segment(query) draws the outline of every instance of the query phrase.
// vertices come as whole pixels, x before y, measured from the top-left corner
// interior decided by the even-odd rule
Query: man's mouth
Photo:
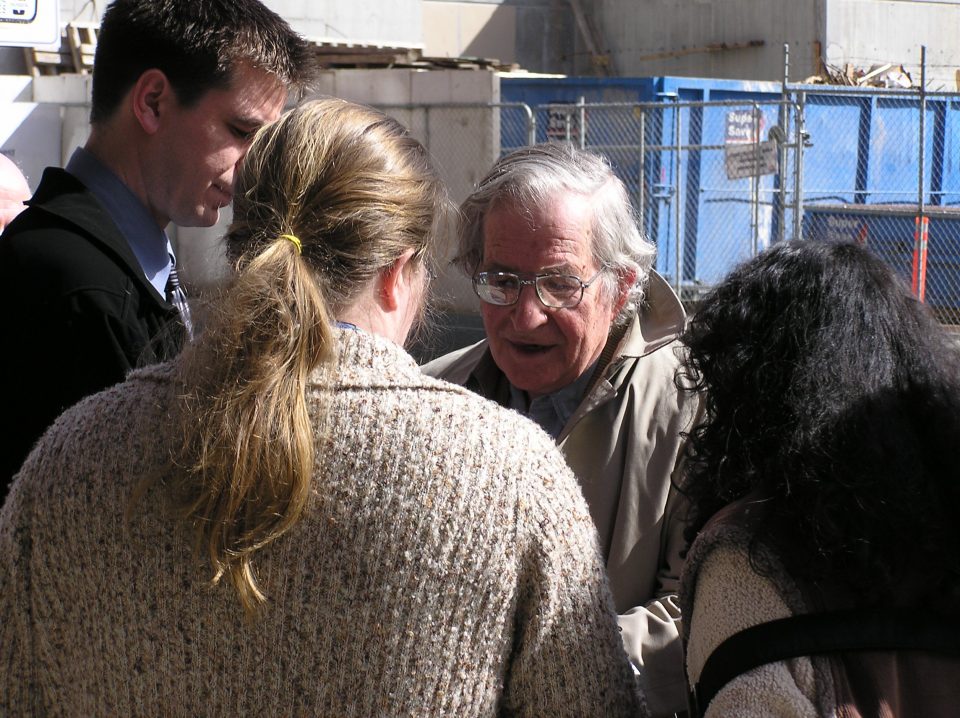
[[[545,353],[551,349],[553,345],[546,345],[534,343],[510,341],[510,345],[519,353],[523,354],[534,355]]]

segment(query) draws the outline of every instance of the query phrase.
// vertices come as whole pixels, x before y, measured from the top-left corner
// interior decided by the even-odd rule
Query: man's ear
[[[139,78],[131,90],[132,109],[142,129],[148,134],[155,134],[160,128],[162,114],[166,111],[166,105],[173,96],[173,89],[166,75],[159,69],[153,68],[144,72]]]
[[[381,271],[378,281],[378,301],[386,311],[395,311],[406,300],[404,293],[409,291],[412,279],[410,275],[410,262],[415,251],[411,248],[406,251],[388,267]]]
[[[630,289],[634,286],[637,276],[637,271],[634,269],[626,269],[618,271],[617,279],[617,290],[613,310],[614,317],[618,315],[625,305],[628,298]]]

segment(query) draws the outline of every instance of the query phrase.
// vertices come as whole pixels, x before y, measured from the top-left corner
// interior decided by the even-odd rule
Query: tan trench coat
[[[684,544],[681,501],[671,484],[684,440],[681,433],[689,430],[699,410],[699,399],[677,389],[674,380],[680,361],[680,344],[675,340],[684,327],[685,313],[675,294],[660,276],[651,272],[646,305],[630,323],[619,341],[612,337],[599,363],[602,371],[559,436],[558,443],[581,484],[600,536],[627,653],[639,670],[638,678],[653,715],[668,715],[686,708],[686,688],[678,623],[680,614],[677,597]],[[464,385],[505,406],[509,403],[509,383],[493,362],[486,340],[423,365],[425,373]]]

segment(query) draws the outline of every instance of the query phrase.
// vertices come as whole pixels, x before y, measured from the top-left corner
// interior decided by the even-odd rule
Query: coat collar
[[[624,335],[615,356],[637,357],[649,354],[674,341],[685,328],[686,314],[681,302],[664,278],[655,271],[651,271],[643,304]]]
[[[166,305],[165,300],[146,278],[135,255],[114,221],[96,198],[80,180],[61,168],[47,167],[35,194],[26,204],[55,216],[78,227],[89,240],[113,256],[127,269],[129,274],[160,303]]]

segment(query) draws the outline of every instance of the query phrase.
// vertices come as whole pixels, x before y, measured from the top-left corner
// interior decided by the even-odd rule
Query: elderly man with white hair
[[[423,371],[465,386],[534,420],[555,439],[581,484],[599,534],[624,640],[652,715],[667,715],[685,710],[686,693],[678,625],[680,614],[676,599],[683,548],[683,503],[670,482],[681,456],[684,439],[699,409],[699,399],[678,390],[675,382],[680,350],[677,338],[686,323],[682,305],[667,283],[652,268],[655,248],[642,237],[624,185],[601,157],[565,144],[549,143],[519,149],[499,160],[461,207],[458,252],[454,262],[469,275],[479,299],[487,339],[426,364]]]
[[[17,164],[5,155],[0,152],[0,232],[21,212],[26,208],[24,202],[30,198],[32,193],[26,179]]]

